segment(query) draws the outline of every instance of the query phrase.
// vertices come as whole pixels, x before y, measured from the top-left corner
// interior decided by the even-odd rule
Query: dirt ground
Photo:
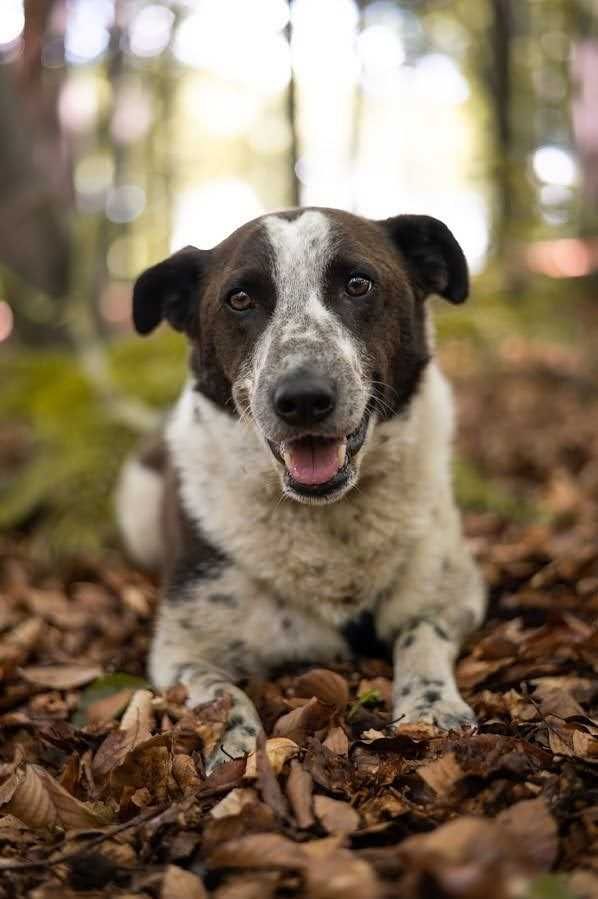
[[[598,896],[598,405],[587,365],[571,351],[513,341],[502,348],[500,363],[487,370],[455,344],[444,351],[449,370],[459,361],[460,452],[490,484],[482,501],[471,496],[465,527],[489,583],[490,607],[487,623],[467,643],[457,668],[462,693],[478,714],[479,727],[469,734],[446,734],[425,726],[390,727],[390,666],[383,660],[362,659],[333,671],[307,668],[247,686],[262,715],[268,738],[253,758],[229,762],[206,780],[201,755],[221,738],[227,709],[223,701],[188,712],[183,687],[156,695],[143,680],[157,586],[111,551],[100,560],[80,559],[53,571],[28,559],[27,537],[7,537],[0,545],[2,572],[0,603],[0,897],[85,897],[130,896],[230,899],[289,897],[360,899],[447,897],[557,899]]]

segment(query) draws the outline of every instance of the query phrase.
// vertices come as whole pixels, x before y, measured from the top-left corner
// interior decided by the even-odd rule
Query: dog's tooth
[[[341,441],[338,445],[337,451],[339,468],[343,467],[345,463],[347,445],[346,441]]]
[[[290,468],[291,458],[290,452],[285,444],[281,444],[280,451],[285,463],[286,467]]]

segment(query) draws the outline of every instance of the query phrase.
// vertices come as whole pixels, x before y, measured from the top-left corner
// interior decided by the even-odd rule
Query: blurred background
[[[442,354],[463,392],[465,435],[457,474],[462,501],[472,508],[497,508],[514,515],[547,499],[510,464],[499,471],[511,435],[480,446],[477,411],[482,397],[487,414],[499,414],[501,390],[518,391],[499,372],[524,364],[544,373],[547,393],[561,375],[593,394],[597,328],[598,246],[598,9],[592,0],[193,0],[2,0],[0,19],[0,528],[31,537],[51,552],[92,551],[114,539],[109,495],[123,454],[158,418],[181,384],[186,360],[182,338],[164,331],[145,343],[130,333],[130,283],[142,269],[188,243],[210,248],[243,222],[266,211],[299,204],[334,206],[377,218],[403,212],[429,213],[445,220],[462,244],[474,275],[473,301],[464,311],[438,307]]]

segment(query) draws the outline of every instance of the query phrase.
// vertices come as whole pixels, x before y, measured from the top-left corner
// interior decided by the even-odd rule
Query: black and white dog
[[[468,273],[463,253],[447,226],[428,216],[403,215],[377,222],[336,210],[309,208],[267,215],[245,225],[209,252],[189,246],[143,273],[134,287],[133,316],[138,333],[149,334],[163,319],[187,334],[191,347],[189,380],[165,428],[162,444],[126,463],[117,502],[121,527],[130,550],[139,561],[164,567],[163,595],[149,668],[156,686],[185,683],[193,706],[228,692],[234,701],[224,744],[209,762],[209,767],[253,749],[260,721],[251,701],[233,682],[290,661],[325,663],[350,656],[361,626],[369,620],[394,657],[394,712],[403,722],[424,721],[449,729],[472,723],[474,716],[457,691],[452,668],[463,637],[481,621],[485,605],[482,581],[463,539],[450,476],[453,406],[450,390],[432,357],[433,336],[425,298],[436,293],[457,304],[468,295]]]

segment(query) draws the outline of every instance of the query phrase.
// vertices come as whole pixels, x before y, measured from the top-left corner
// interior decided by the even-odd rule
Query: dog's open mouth
[[[288,486],[296,493],[306,496],[324,496],[336,492],[349,480],[351,461],[360,450],[366,435],[369,415],[365,414],[357,430],[344,437],[325,437],[318,435],[308,434],[277,444],[269,441],[270,447],[274,455],[285,467],[285,475]]]

